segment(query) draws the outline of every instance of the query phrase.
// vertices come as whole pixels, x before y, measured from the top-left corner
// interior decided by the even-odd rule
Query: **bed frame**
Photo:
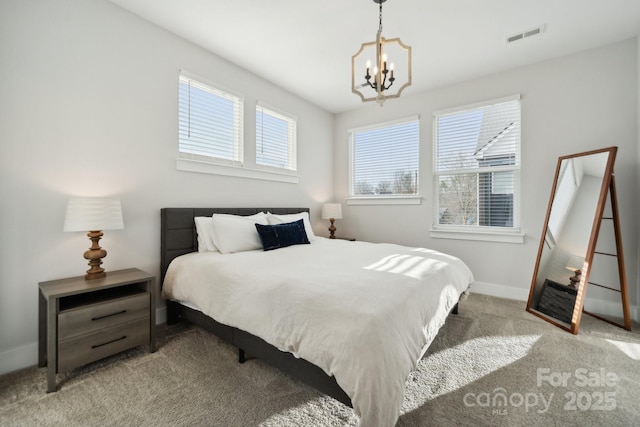
[[[321,368],[288,352],[283,352],[260,338],[240,329],[219,323],[201,312],[182,305],[174,301],[167,300],[167,324],[175,324],[182,319],[202,327],[239,348],[239,363],[245,363],[245,353],[262,360],[271,365],[345,404],[352,408],[352,403],[348,395],[337,383],[335,377],[327,375]],[[161,284],[163,284],[167,269],[171,261],[178,256],[197,251],[197,236],[194,218],[198,216],[210,216],[216,213],[240,215],[245,216],[267,211],[278,215],[309,212],[309,208],[162,208],[161,213]],[[458,304],[452,310],[453,314],[458,314]]]
[[[182,319],[202,327],[239,348],[239,363],[245,362],[245,353],[258,358],[343,403],[351,407],[352,403],[349,397],[337,383],[334,377],[328,375],[319,367],[290,353],[281,351],[260,338],[240,329],[219,323],[201,312],[182,305],[174,301],[167,300],[167,324],[175,324]],[[210,216],[215,213],[241,215],[245,216],[267,211],[276,214],[290,214],[304,212],[309,212],[309,208],[162,208],[161,213],[161,285],[164,281],[168,266],[173,259],[181,255],[197,251],[197,237],[194,218],[198,216]]]

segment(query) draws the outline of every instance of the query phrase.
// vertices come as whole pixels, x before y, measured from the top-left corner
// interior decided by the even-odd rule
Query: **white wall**
[[[332,199],[332,115],[289,93],[103,0],[3,0],[0,4],[0,226],[0,373],[37,363],[37,282],[84,274],[87,266],[82,254],[91,244],[84,233],[62,233],[65,205],[69,196],[118,196],[123,203],[125,230],[107,231],[100,244],[109,252],[103,266],[107,271],[134,266],[159,275],[160,207],[195,206],[309,206],[317,232],[326,234],[324,222],[319,219],[320,203]],[[176,171],[178,70],[183,68],[245,95],[245,141],[255,141],[255,103],[257,99],[298,116],[298,184],[278,183]]]
[[[345,235],[376,242],[387,241],[433,248],[458,256],[468,263],[475,275],[479,289],[508,297],[525,299],[528,293],[558,156],[615,145],[619,147],[615,169],[617,180],[623,239],[632,303],[638,301],[637,263],[638,255],[637,205],[638,133],[637,129],[638,83],[636,39],[442,88],[411,95],[408,89],[400,99],[387,101],[382,108],[375,104],[337,115],[335,123],[335,186],[336,200],[344,200],[348,195],[349,156],[347,129],[414,115],[420,115],[420,189],[423,204],[414,206],[346,206],[338,226]],[[434,200],[432,180],[432,111],[513,95],[522,94],[522,185],[521,228],[526,235],[525,244],[497,243],[436,239],[430,238],[429,231],[432,221],[432,204]]]
[[[636,81],[637,85],[637,118],[636,122],[637,130],[637,154],[636,163],[640,166],[640,37],[639,35],[636,41],[637,49],[637,62],[636,67],[637,77]],[[628,280],[632,286],[635,285],[638,290],[636,293],[636,318],[640,318],[640,273],[635,279],[632,277]],[[635,199],[637,212],[640,212],[640,197],[638,197],[640,190],[640,172],[637,172],[636,188],[635,193],[633,198]],[[636,265],[640,265],[640,250],[638,250],[637,256],[635,259]],[[640,227],[638,227],[637,241],[640,247]],[[633,299],[631,296],[630,300],[633,304]],[[630,258],[631,262],[633,262],[634,258]]]

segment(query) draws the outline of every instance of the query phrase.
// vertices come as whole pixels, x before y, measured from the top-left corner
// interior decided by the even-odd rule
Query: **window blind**
[[[408,120],[391,124],[350,131],[351,149],[351,196],[378,196],[418,194],[419,136],[419,122],[416,117]]]
[[[461,108],[457,110],[434,114],[434,176],[437,198],[437,225],[519,228],[519,186],[520,156],[520,99],[509,99],[470,108]]]
[[[193,158],[206,161],[218,161],[222,160],[241,164],[243,160],[242,121],[243,99],[239,97],[205,84],[181,73],[179,79],[179,153],[181,157]]]
[[[256,164],[295,171],[297,166],[296,163],[296,119],[269,109],[262,105],[258,104],[256,108]]]

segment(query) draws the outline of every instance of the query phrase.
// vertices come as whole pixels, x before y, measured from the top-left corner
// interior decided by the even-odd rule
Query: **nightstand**
[[[355,238],[343,237],[336,237],[336,239],[345,240],[352,241],[356,241],[356,239]]]
[[[69,370],[140,345],[148,344],[150,352],[154,352],[156,343],[155,312],[155,276],[134,268],[109,272],[105,278],[86,280],[82,276],[39,283],[39,336],[38,367],[47,366],[47,392],[56,391],[56,373]]]
[[[554,318],[562,321],[566,323],[571,324],[577,293],[577,289],[559,283],[546,278],[544,283],[541,297],[537,307],[537,310]]]

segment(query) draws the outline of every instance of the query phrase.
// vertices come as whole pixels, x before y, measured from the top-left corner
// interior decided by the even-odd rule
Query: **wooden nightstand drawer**
[[[103,329],[91,334],[76,337],[59,342],[58,349],[58,371],[65,371],[100,359],[119,352],[141,345],[148,343],[150,338],[150,320],[148,316],[125,324],[121,324],[107,329]]]
[[[568,286],[553,281],[549,279],[545,279],[541,297],[537,307],[537,310],[554,318],[562,321],[568,324],[571,324],[577,294],[577,290]]]
[[[59,340],[62,340],[113,326],[118,324],[125,323],[143,317],[149,317],[150,296],[147,292],[127,297],[114,299],[104,302],[76,308],[61,312],[58,317],[58,334]]]

